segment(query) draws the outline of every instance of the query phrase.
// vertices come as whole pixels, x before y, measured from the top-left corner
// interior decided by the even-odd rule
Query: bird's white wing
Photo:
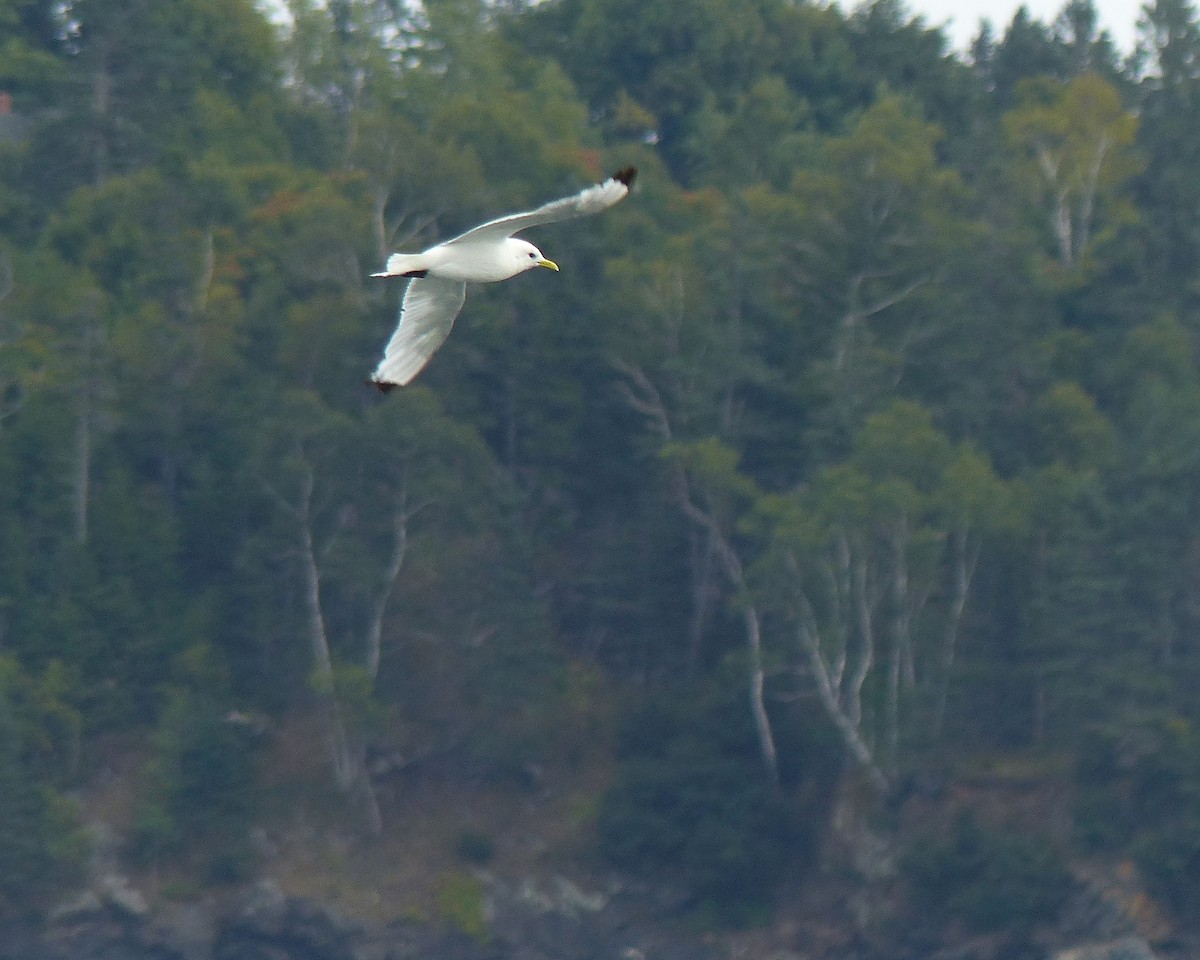
[[[446,339],[465,300],[465,282],[431,276],[413,279],[407,287],[401,306],[398,326],[387,345],[384,356],[370,379],[384,392],[397,385],[405,385],[419,373]]]
[[[575,195],[549,202],[531,211],[513,214],[498,218],[476,227],[446,242],[450,245],[466,241],[475,242],[492,239],[503,239],[535,225],[565,220],[598,213],[612,206],[628,195],[636,174],[636,168],[628,167],[615,173],[603,182],[587,188]]]

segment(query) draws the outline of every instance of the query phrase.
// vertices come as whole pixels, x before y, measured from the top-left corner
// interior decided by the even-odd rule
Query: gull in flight
[[[539,266],[558,271],[559,267],[532,244],[514,237],[516,233],[537,225],[598,213],[616,204],[628,194],[638,171],[630,166],[575,195],[552,201],[530,211],[507,215],[475,227],[461,235],[416,254],[393,253],[388,259],[385,270],[372,277],[411,277],[401,305],[398,326],[387,345],[384,356],[370,378],[383,393],[409,382],[422,370],[447,337],[464,302],[466,282],[497,282]]]

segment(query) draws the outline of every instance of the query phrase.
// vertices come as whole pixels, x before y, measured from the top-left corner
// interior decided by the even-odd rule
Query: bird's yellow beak
[[[559,268],[555,262],[545,258],[543,258],[537,262],[537,266],[548,268],[558,272]]]

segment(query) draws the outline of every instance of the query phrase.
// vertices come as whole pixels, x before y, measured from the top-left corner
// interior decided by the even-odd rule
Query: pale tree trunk
[[[931,280],[931,276],[921,276],[912,280],[896,292],[867,304],[860,303],[860,291],[867,280],[878,279],[881,275],[871,271],[861,271],[850,280],[847,296],[850,306],[838,321],[833,353],[834,368],[842,373],[852,365],[855,341],[862,335],[860,331],[865,323],[873,317],[909,299],[914,293]]]
[[[1054,195],[1051,224],[1059,249],[1060,262],[1067,268],[1077,263],[1086,251],[1089,243],[1100,174],[1113,142],[1109,134],[1105,132],[1099,135],[1086,168],[1075,175],[1063,172],[1061,162],[1045,144],[1035,144],[1035,153],[1040,169]],[[1072,211],[1071,194],[1078,189],[1078,198],[1075,211]]]
[[[859,652],[852,669],[848,670],[850,630],[845,617],[850,614],[850,605],[858,603],[851,598],[851,591],[858,592],[847,580],[858,578],[849,573],[849,551],[845,548],[835,560],[837,566],[829,571],[829,583],[838,593],[832,598],[833,620],[830,629],[834,635],[831,642],[826,644],[812,604],[800,580],[799,565],[794,555],[788,555],[788,562],[796,581],[798,601],[796,620],[798,638],[822,706],[838,732],[848,753],[880,795],[888,791],[889,781],[877,760],[863,729],[862,690],[874,663],[873,633],[868,631],[860,637]]]
[[[918,681],[917,658],[913,637],[913,626],[923,610],[933,589],[933,581],[914,583],[908,560],[911,539],[908,514],[902,511],[892,524],[891,542],[892,574],[891,578],[892,626],[891,648],[889,652],[887,695],[887,738],[889,763],[895,768],[899,760],[899,735],[901,727],[901,711],[904,695],[916,689]]]
[[[93,292],[85,305],[81,335],[80,378],[76,431],[75,472],[73,495],[74,530],[76,542],[83,544],[88,540],[89,530],[94,434],[96,423],[96,407],[99,401],[100,384],[98,372],[99,358],[99,296]]]
[[[892,293],[867,302],[862,302],[862,291],[868,281],[882,279],[890,275],[874,270],[861,270],[849,280],[845,294],[846,308],[836,323],[832,346],[833,396],[834,409],[842,421],[843,428],[849,430],[862,412],[863,395],[857,379],[861,372],[864,353],[863,347],[869,344],[872,335],[871,322],[873,318],[908,300],[933,278],[929,275],[917,276]]]
[[[372,230],[375,242],[377,261],[382,265],[396,248],[409,242],[434,221],[437,216],[429,216],[417,218],[407,209],[388,219],[387,208],[392,201],[393,195],[389,186],[378,181],[373,185],[371,195],[372,217]]]
[[[747,642],[750,703],[761,756],[769,781],[774,788],[779,788],[778,756],[770,720],[765,705],[765,674],[760,617],[757,606],[750,598],[740,558],[712,513],[697,506],[693,498],[686,472],[681,467],[676,478],[682,510],[693,520],[710,534],[717,557],[732,587],[744,604],[743,619]]]
[[[1102,133],[1097,141],[1092,158],[1085,175],[1079,205],[1079,223],[1077,233],[1076,258],[1081,257],[1086,250],[1090,239],[1090,231],[1100,174],[1106,157],[1112,144],[1108,133]]]
[[[910,633],[909,584],[907,561],[907,517],[902,513],[895,523],[893,532],[892,583],[892,636],[888,656],[885,737],[887,763],[893,774],[898,764],[899,750],[900,708],[902,673],[906,686],[915,673]]]
[[[314,481],[313,470],[309,467],[304,470],[296,515],[305,588],[305,603],[309,621],[310,638],[323,704],[328,720],[332,764],[336,783],[346,793],[360,792],[369,829],[376,835],[382,832],[380,811],[366,769],[363,749],[361,743],[352,743],[347,731],[337,696],[332,660],[321,599],[321,575],[313,539],[311,510]]]
[[[858,625],[859,638],[862,649],[857,670],[854,675],[855,707],[855,719],[862,728],[861,691],[874,665],[877,646],[875,632],[875,614],[879,604],[880,590],[875,580],[874,565],[865,548],[860,545],[859,552],[853,563],[853,603]],[[898,741],[898,652],[894,643],[888,661],[888,691],[884,722],[884,740],[888,753]]]
[[[203,360],[205,336],[203,314],[207,307],[214,279],[216,262],[214,229],[210,225],[201,239],[196,280],[187,298],[180,298],[174,330],[176,354],[170,365],[170,389],[166,394],[159,409],[159,425],[161,440],[159,456],[163,491],[172,506],[177,502],[180,455],[171,440],[178,437],[186,408],[186,400],[192,393],[192,385]]]
[[[980,550],[978,543],[972,543],[967,530],[960,528],[953,533],[951,561],[954,569],[954,586],[944,634],[934,718],[934,733],[939,739],[943,733],[951,676],[953,670],[960,627]]]
[[[332,657],[322,603],[319,555],[313,536],[313,497],[315,482],[312,467],[298,449],[303,467],[297,499],[292,503],[268,485],[267,489],[279,505],[295,522],[304,591],[304,600],[310,644],[317,681],[318,693],[326,719],[331,765],[337,786],[345,793],[358,795],[363,804],[363,811],[369,830],[376,835],[382,832],[382,821],[376,797],[367,772],[363,745],[350,736],[338,701]]]
[[[898,768],[899,756],[900,706],[900,650],[894,643],[888,652],[884,739],[885,744],[884,763],[890,773],[894,774]]]
[[[685,515],[695,522],[704,539],[703,549],[692,554],[702,563],[693,566],[693,629],[690,657],[698,660],[701,631],[707,619],[707,607],[712,595],[713,559],[717,560],[734,589],[746,604],[743,616],[749,661],[748,672],[750,704],[761,756],[769,781],[775,789],[779,787],[778,755],[769,716],[765,706],[765,671],[762,648],[761,619],[756,606],[749,598],[740,559],[714,516],[696,504],[686,470],[677,466],[673,478],[674,495]],[[666,444],[673,436],[670,418],[660,392],[648,376],[638,367],[617,361],[617,365],[626,378],[621,385],[627,402],[636,410],[647,416],[653,428]]]
[[[711,533],[706,530],[700,531],[693,528],[689,533],[689,566],[692,590],[692,609],[689,621],[687,675],[694,678],[699,668],[704,639],[716,594],[716,548]]]
[[[916,668],[912,637],[912,624],[923,605],[923,597],[915,596],[910,580],[908,560],[909,531],[907,514],[901,513],[894,525],[892,542],[893,562],[892,588],[894,644],[898,659],[898,674],[902,673],[904,686],[909,690],[916,685]]]
[[[427,504],[420,504],[414,507],[408,505],[407,483],[398,496],[392,524],[393,537],[391,554],[380,580],[372,605],[372,614],[366,637],[366,666],[368,675],[373,684],[377,676],[381,658],[383,625],[388,604],[398,582],[409,545],[409,522]]]
[[[381,265],[385,264],[391,252],[386,221],[386,208],[389,198],[389,191],[381,185],[376,185],[372,193],[372,220],[376,251],[376,262]]]
[[[86,543],[88,538],[96,400],[97,388],[96,375],[98,327],[98,296],[89,296],[90,303],[85,307],[85,326],[82,338],[82,379],[76,435],[76,474],[73,494],[75,538],[78,543]],[[99,41],[91,92],[95,134],[92,159],[93,186],[102,187],[106,182],[110,164],[108,132],[112,107],[113,78],[110,70],[107,40]]]
[[[691,609],[689,619],[687,673],[693,677],[699,665],[703,642],[717,594],[717,559],[718,549],[712,528],[705,524],[696,524],[689,530],[689,548],[688,555],[691,586]],[[674,431],[665,401],[657,386],[640,367],[617,360],[613,362],[623,377],[618,387],[629,406],[646,417],[653,432],[666,444],[674,441]],[[683,470],[677,470],[672,479],[673,493],[684,512],[692,497]]]
[[[770,783],[775,788],[779,788],[778,756],[764,696],[765,676],[762,649],[761,622],[756,605],[749,601],[740,561],[730,546],[722,538],[717,541],[718,551],[731,581],[746,605],[743,616],[746,631],[749,659],[750,703],[761,755]]]
[[[1054,195],[1053,207],[1050,213],[1050,225],[1059,249],[1059,258],[1064,266],[1070,266],[1073,261],[1074,246],[1072,220],[1069,203],[1069,187],[1061,183],[1059,174],[1061,165],[1051,148],[1043,143],[1034,143],[1034,150],[1036,159],[1043,176]]]
[[[1052,218],[1052,226],[1059,246],[1060,260],[1063,266],[1068,267],[1072,266],[1075,260],[1075,245],[1072,221],[1067,193],[1065,189],[1058,193]]]

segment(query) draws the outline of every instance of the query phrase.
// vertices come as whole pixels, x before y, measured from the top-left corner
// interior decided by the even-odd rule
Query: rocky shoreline
[[[513,887],[489,882],[486,934],[471,934],[448,924],[406,919],[375,925],[345,918],[321,903],[285,894],[273,881],[263,880],[213,898],[165,903],[153,906],[121,876],[111,873],[40,920],[13,921],[0,928],[0,960],[728,960],[734,956],[757,960],[1117,960],[1162,960],[1144,939],[1132,933],[1068,947],[1017,948],[1002,938],[920,950],[910,943],[848,943],[824,949],[792,948],[749,935],[707,936],[673,928],[663,915],[674,911],[661,895],[631,888],[591,894],[558,876],[539,886],[529,882]]]
[[[638,960],[652,952],[656,960],[718,960],[725,952],[702,942],[661,943],[651,927],[638,922],[636,910],[614,906],[611,895],[585,892],[561,877],[542,890],[530,882],[488,899],[488,930],[479,936],[455,928],[453,924],[404,919],[375,925],[345,918],[327,906],[305,898],[286,895],[273,881],[263,880],[219,897],[153,906],[119,874],[109,874],[76,897],[52,910],[43,920],[12,921],[0,928],[0,960],[434,960],[583,960],[595,957]]]

